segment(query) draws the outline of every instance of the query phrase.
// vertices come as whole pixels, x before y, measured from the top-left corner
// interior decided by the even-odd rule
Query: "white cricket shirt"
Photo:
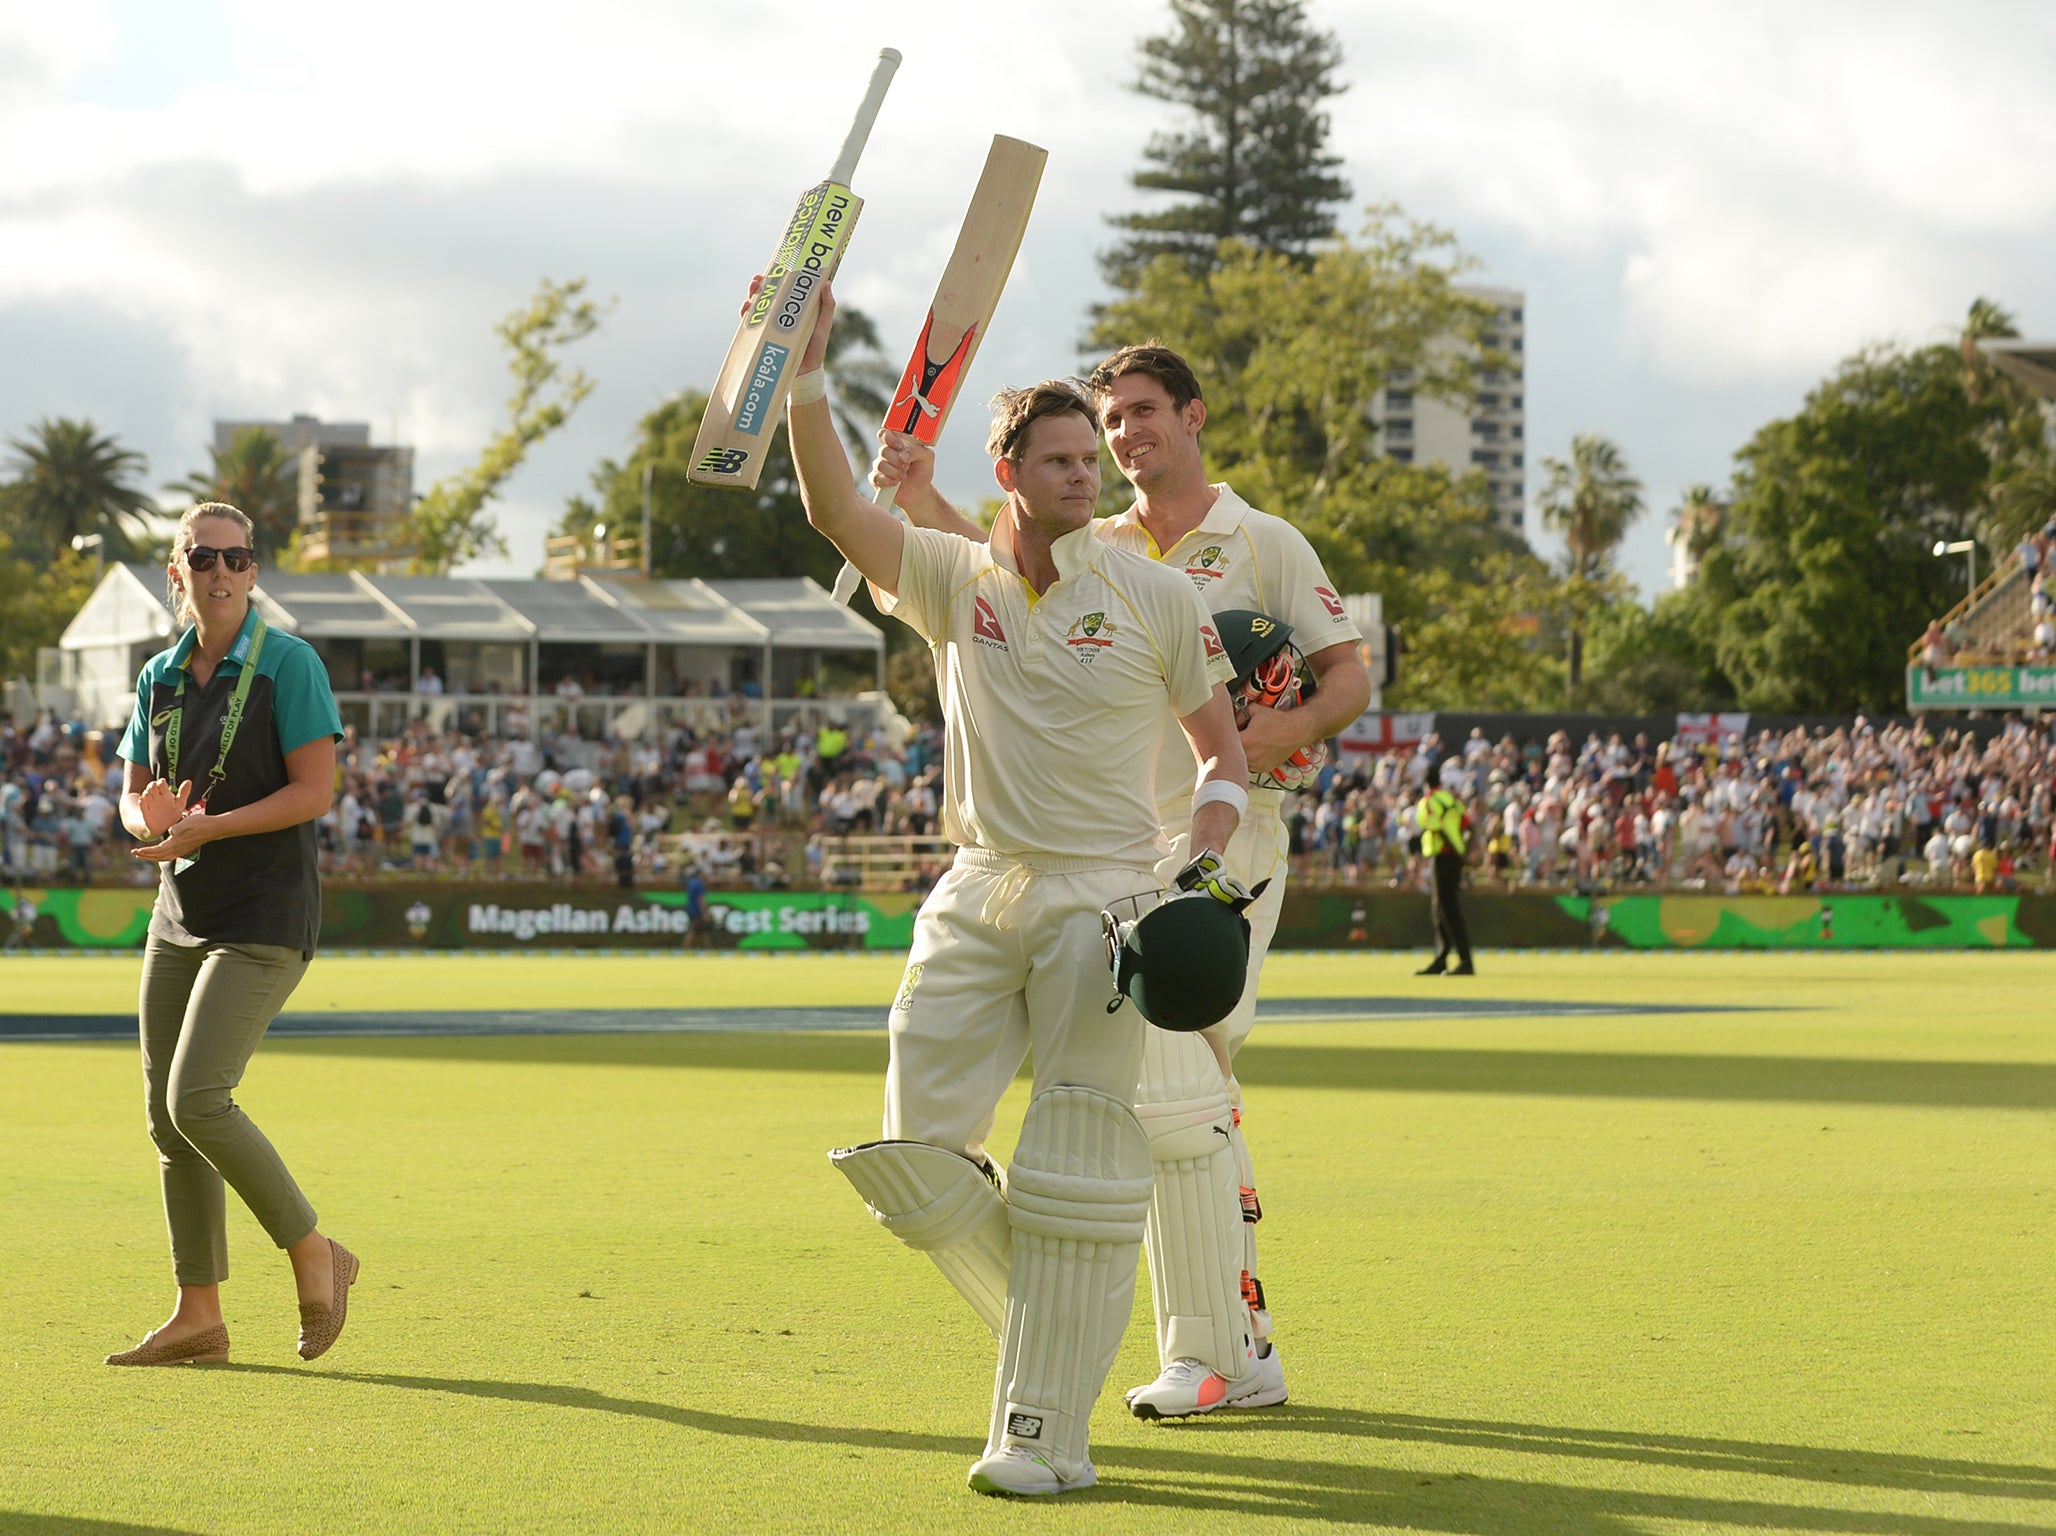
[[[1238,609],[1258,611],[1292,625],[1292,643],[1304,654],[1362,638],[1358,626],[1345,614],[1342,603],[1307,539],[1286,520],[1254,509],[1225,483],[1213,487],[1218,496],[1201,523],[1166,550],[1159,550],[1134,508],[1091,525],[1104,543],[1145,556],[1166,570],[1183,572],[1210,613]],[[1172,725],[1161,736],[1155,771],[1155,792],[1161,819],[1174,835],[1190,824],[1190,798],[1198,771],[1183,733]],[[1252,789],[1252,810],[1263,807],[1274,815],[1283,791]]]
[[[1059,578],[1040,597],[1020,574],[1003,532],[989,544],[912,526],[906,530],[895,613],[930,642],[946,725],[944,832],[956,843],[1010,856],[1056,855],[1151,866],[1166,848],[1151,791],[1153,765],[1166,712],[1182,718],[1200,708],[1229,670],[1194,591],[1176,572],[1078,529],[1051,545]]]

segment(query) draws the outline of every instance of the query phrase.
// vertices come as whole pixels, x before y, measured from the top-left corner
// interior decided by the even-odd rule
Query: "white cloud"
[[[117,30],[105,0],[80,0],[57,7],[35,0],[0,0],[0,101],[27,102],[56,95],[112,52],[117,42]]]
[[[507,385],[490,326],[543,276],[584,274],[621,304],[581,358],[601,389],[512,487],[506,516],[525,570],[542,525],[666,392],[709,378],[728,336],[734,291],[767,253],[792,196],[827,167],[880,44],[907,52],[856,182],[868,203],[843,285],[896,348],[914,332],[992,131],[1018,134],[1052,150],[1038,211],[972,385],[1046,374],[1074,364],[1110,211],[1135,204],[1127,179],[1170,110],[1127,92],[1136,37],[1165,27],[1163,0],[1049,0],[1031,16],[971,5],[593,0],[572,9],[519,0],[486,13],[454,0],[361,0],[348,14],[258,0],[0,0],[0,317],[115,316],[96,336],[150,336],[147,358],[65,358],[65,409],[109,418],[110,402],[152,397],[178,436],[142,444],[160,466],[190,467],[208,416],[312,411],[398,429],[417,446],[423,482],[461,463],[495,421]],[[1880,336],[1931,337],[1981,291],[2014,306],[2030,328],[2056,328],[2056,278],[2029,253],[2056,221],[2056,9],[2026,0],[1947,9],[1913,3],[1573,0],[1541,7],[1509,0],[1315,0],[1314,20],[1343,34],[1350,92],[1335,104],[1335,141],[1364,200],[1395,195],[1493,256],[1493,278],[1529,288],[1531,457],[1586,429],[1618,435],[1653,489],[1719,476],[1727,452],[1842,355]],[[0,370],[0,433],[55,408],[32,357]],[[980,433],[961,427],[945,441],[945,471],[977,493]]]
[[[1357,82],[1338,110],[1338,137],[1383,183],[1512,229],[1534,248],[1594,255],[1622,250],[1621,293],[1628,317],[1661,367],[1677,378],[1795,377],[1812,373],[1881,334],[1922,334],[1963,307],[1962,250],[1981,240],[2047,232],[2056,207],[2056,123],[2047,82],[2056,54],[2056,10],[2026,5],[1945,8],[1907,4],[1738,5],[1729,0],[1651,6],[1619,0],[1541,7],[1495,0],[1466,7],[1460,20],[1425,0],[1355,8],[1345,23]]]

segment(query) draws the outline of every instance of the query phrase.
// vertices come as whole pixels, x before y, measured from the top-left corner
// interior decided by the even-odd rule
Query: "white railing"
[[[639,739],[687,728],[699,735],[727,731],[745,724],[773,733],[789,728],[814,729],[823,724],[843,725],[855,736],[882,724],[890,708],[881,696],[768,699],[742,697],[610,695],[572,698],[554,695],[340,691],[334,695],[345,725],[355,725],[361,738],[382,740],[402,734],[415,721],[425,721],[433,731],[456,730],[489,737],[537,736],[546,730],[591,741]]]

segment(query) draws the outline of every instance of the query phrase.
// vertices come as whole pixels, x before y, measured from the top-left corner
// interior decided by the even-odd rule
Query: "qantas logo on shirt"
[[[1225,650],[1214,628],[1210,625],[1202,624],[1201,630],[1206,658],[1210,660],[1225,654]]]
[[[987,599],[978,596],[974,601],[973,634],[975,639],[1007,649],[1006,638],[997,615]]]
[[[1314,594],[1330,617],[1339,619],[1344,617],[1344,609],[1340,600],[1332,590],[1324,586],[1315,586]]]

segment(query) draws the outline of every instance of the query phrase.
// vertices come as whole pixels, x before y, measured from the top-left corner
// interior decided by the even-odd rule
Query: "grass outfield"
[[[0,1044],[0,1532],[1001,1531],[1383,1530],[1458,1533],[1909,1532],[2056,1531],[2056,1335],[2049,1269],[2056,1149],[2056,955],[1489,955],[1475,997],[1746,1006],[1729,1013],[1266,1024],[1242,1057],[1265,1206],[1264,1265],[1294,1397],[1280,1409],[1163,1427],[1129,1419],[1117,1391],[1155,1371],[1145,1298],[1093,1423],[1100,1487],[1034,1507],[976,1498],[962,1486],[989,1407],[993,1345],[932,1268],[878,1231],[822,1153],[876,1132],[883,1033],[297,1039],[266,1045],[240,1095],[365,1267],[344,1341],[313,1367],[293,1358],[294,1298],[284,1262],[231,1201],[230,1368],[116,1372],[97,1363],[163,1317],[171,1287],[132,1046]],[[845,957],[469,957],[318,960],[294,1011],[861,1004],[890,997],[896,961]],[[108,1012],[133,1004],[135,960],[0,960],[0,1010]],[[1465,983],[1413,979],[1409,957],[1279,956],[1265,980],[1273,996],[1445,997]],[[1019,1085],[1002,1111],[1002,1153],[1022,1108]]]

